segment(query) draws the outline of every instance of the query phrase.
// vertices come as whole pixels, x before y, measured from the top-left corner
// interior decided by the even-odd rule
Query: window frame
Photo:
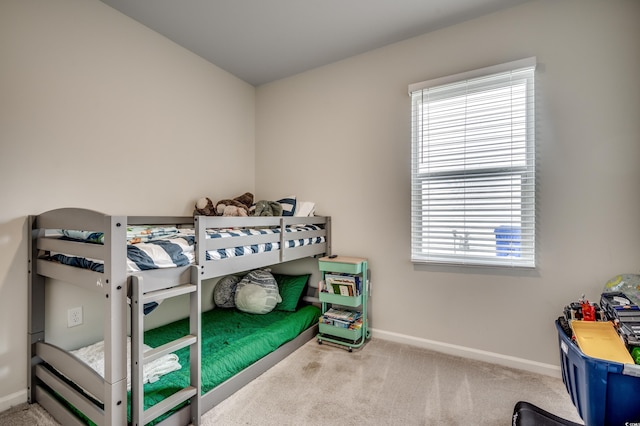
[[[536,57],[525,59],[408,85],[411,104],[411,261],[415,263],[532,268],[536,267],[536,204],[535,113],[535,77]],[[422,136],[424,129],[420,120],[428,115],[417,113],[418,105],[434,105],[439,101],[423,101],[422,94],[455,87],[479,86],[483,94],[493,90],[499,91],[503,87],[508,87],[509,99],[514,99],[512,88],[524,82],[524,123],[517,124],[524,127],[524,141],[516,142],[513,133],[514,123],[509,124],[512,131],[507,138],[512,151],[506,156],[511,160],[516,158],[514,146],[520,146],[521,160],[508,166],[496,160],[493,166],[466,169],[468,165],[477,166],[473,161],[466,163],[466,154],[472,145],[464,135],[461,151],[464,155],[448,153],[443,150],[439,152],[441,159],[465,157],[462,163],[451,160],[452,166],[435,171],[421,172],[423,149],[429,139]],[[487,199],[499,197],[500,177],[511,181],[510,185],[503,185],[520,202],[511,200],[510,208],[503,210],[511,215],[511,223],[501,224],[493,229],[495,235],[491,236],[488,231],[488,225],[473,236],[475,251],[470,249],[469,236],[466,220],[461,236],[457,236],[458,230],[437,225],[446,223],[444,216],[438,216],[431,188],[425,189],[424,182],[445,182],[439,189],[439,193],[450,191],[449,195],[441,199],[445,203],[443,212],[451,213],[455,178],[459,180],[465,189],[476,180],[483,179],[493,182],[494,188],[487,183],[488,192]],[[483,79],[499,77],[506,73],[510,84],[491,88],[482,86]],[[471,95],[466,92],[462,96],[447,95],[440,99],[441,102],[454,101],[457,96],[467,101]],[[462,197],[468,204],[483,202],[482,194],[479,198]],[[474,219],[469,225],[471,230],[479,231],[478,224],[484,219]],[[511,80],[511,75],[518,75],[524,70],[531,73]],[[466,206],[455,211],[466,217]],[[463,126],[466,132],[469,123],[467,114]],[[519,221],[512,221],[516,216],[520,204]],[[517,251],[504,248],[517,245]],[[446,150],[454,145],[445,143]],[[519,183],[513,183],[519,176]],[[425,205],[425,197],[430,200]],[[501,225],[512,226],[505,229]],[[440,165],[448,163],[441,160]],[[426,240],[428,248],[424,248]]]

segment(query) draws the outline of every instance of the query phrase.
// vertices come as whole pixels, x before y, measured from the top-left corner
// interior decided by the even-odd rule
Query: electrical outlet
[[[82,307],[76,307],[68,310],[68,328],[77,326],[82,324],[83,322],[83,312]]]

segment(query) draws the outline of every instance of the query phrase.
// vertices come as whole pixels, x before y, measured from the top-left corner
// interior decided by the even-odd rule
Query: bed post
[[[44,277],[36,273],[37,247],[37,238],[43,235],[43,231],[38,229],[37,216],[30,215],[28,218],[28,285],[28,314],[27,343],[28,347],[27,398],[28,402],[32,403],[36,401],[36,389],[35,366],[42,361],[36,357],[35,344],[40,341],[44,341],[44,323],[45,281]]]
[[[286,228],[284,216],[279,218],[279,224],[280,233],[279,238],[279,247],[280,247],[278,259],[278,263],[283,263],[285,258],[285,251],[287,250],[286,243]]]
[[[121,249],[126,246],[126,218],[122,216],[105,216],[105,242],[106,250],[104,262],[104,277],[95,284],[104,290],[105,321],[104,323],[105,395],[104,407],[105,425],[127,425],[127,367],[126,363],[127,301],[126,250]]]
[[[201,340],[202,336],[201,323],[202,314],[201,295],[202,283],[200,269],[198,265],[192,265],[190,269],[191,282],[197,286],[197,291],[190,293],[190,334],[197,337],[197,341],[190,346],[190,380],[191,386],[195,387],[197,391],[190,401],[191,411],[191,424],[195,426],[200,425],[201,417],[201,411],[200,406],[202,385],[201,380]]]
[[[332,236],[331,223],[331,218],[332,217],[328,216],[326,218],[325,229],[326,255],[328,256],[332,254],[332,247],[331,240]]]
[[[196,260],[196,264],[204,266],[206,262],[206,225],[202,222],[206,219],[199,216],[195,216],[194,218],[196,247],[195,248]]]

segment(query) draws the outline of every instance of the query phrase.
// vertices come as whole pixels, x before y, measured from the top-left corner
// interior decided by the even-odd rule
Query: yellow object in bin
[[[578,346],[585,355],[595,358],[622,363],[630,364],[634,364],[634,361],[623,342],[617,333],[612,322],[608,321],[585,321],[573,320],[571,324]]]

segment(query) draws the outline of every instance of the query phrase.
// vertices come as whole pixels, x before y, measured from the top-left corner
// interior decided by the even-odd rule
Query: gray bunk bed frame
[[[54,396],[55,391],[98,425],[127,425],[126,350],[128,307],[127,298],[131,298],[131,412],[133,425],[146,424],[184,401],[191,401],[159,424],[165,426],[199,424],[201,413],[206,412],[293,352],[317,334],[317,324],[205,394],[201,394],[200,358],[201,348],[201,284],[204,280],[303,258],[331,254],[331,217],[251,217],[247,218],[198,216],[194,217],[112,216],[86,209],[64,208],[29,217],[29,237],[28,401],[39,403],[65,426],[84,423]],[[53,278],[95,291],[104,297],[105,315],[104,327],[105,369],[103,377],[65,350],[46,342],[44,320],[46,278]],[[196,263],[189,266],[127,274],[126,269],[126,228],[131,225],[191,225],[195,225]],[[241,257],[206,261],[206,251],[225,247],[230,239],[206,239],[206,230],[212,228],[229,228],[279,226],[283,231],[287,225],[316,224],[324,228],[319,231],[300,231],[295,238],[325,237],[325,243],[291,248],[286,248],[287,233],[233,237],[233,246],[280,242],[279,250]],[[190,293],[190,329],[188,335],[143,354],[144,321],[143,308],[145,303],[176,296]],[[190,347],[190,385],[147,410],[142,407],[144,398],[142,374],[144,363],[187,346]],[[96,272],[59,264],[38,258],[41,251],[52,251],[104,260],[104,273]],[[44,238],[45,229],[65,229],[98,231],[104,233],[104,246]],[[97,399],[98,403],[68,381],[87,391]],[[306,297],[307,302],[319,303],[315,297]],[[67,380],[46,367],[46,363]]]

